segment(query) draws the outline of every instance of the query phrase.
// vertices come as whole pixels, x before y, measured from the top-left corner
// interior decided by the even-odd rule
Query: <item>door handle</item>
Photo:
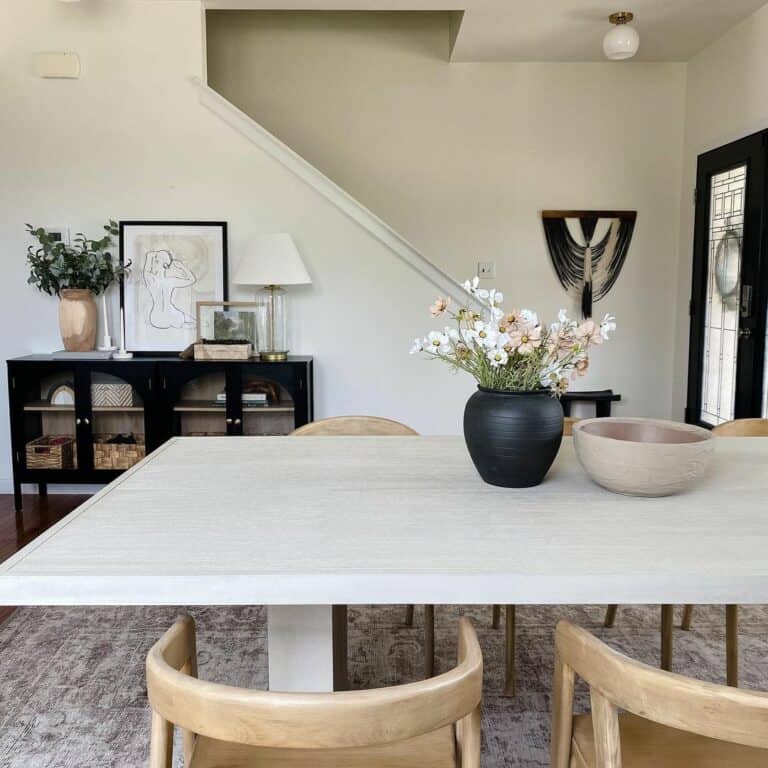
[[[231,424],[233,423],[233,419],[231,418],[226,418],[226,422],[227,424]]]
[[[80,425],[81,424],[81,420],[80,418],[76,418],[76,425]]]
[[[241,424],[241,420],[242,419],[238,418],[234,420],[234,424],[237,425]]]
[[[739,338],[744,339],[748,339],[752,336],[752,332],[750,328],[740,328],[738,332]]]

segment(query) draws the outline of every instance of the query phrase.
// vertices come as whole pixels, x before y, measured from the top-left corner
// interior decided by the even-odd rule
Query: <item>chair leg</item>
[[[332,605],[332,635],[333,657],[333,691],[344,691],[349,689],[348,670],[347,666],[348,644],[347,605]]]
[[[497,604],[493,604],[492,625],[492,629],[499,629],[501,622],[501,606]]]
[[[516,687],[515,663],[516,657],[515,644],[516,646],[516,609],[514,605],[506,605],[505,612],[506,617],[505,640],[505,672],[504,695],[509,696],[514,696]]]
[[[425,605],[424,608],[424,676],[428,679],[435,675],[435,632],[434,605]]]
[[[667,671],[671,670],[672,665],[673,651],[674,613],[674,605],[661,605],[661,669]]]
[[[413,626],[414,620],[414,607],[413,603],[406,606],[405,622],[406,626]]]
[[[604,627],[608,628],[612,628],[615,623],[617,613],[618,605],[614,604],[611,604],[606,607],[606,610],[604,620]]]
[[[693,609],[693,605],[689,604],[686,604],[683,606],[683,610],[680,628],[685,631],[690,631],[692,623]]]
[[[739,657],[738,618],[738,605],[726,605],[726,649],[727,671],[727,686],[738,687],[739,681],[739,669],[738,671]]]

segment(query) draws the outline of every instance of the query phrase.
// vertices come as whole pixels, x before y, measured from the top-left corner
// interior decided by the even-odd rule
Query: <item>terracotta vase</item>
[[[97,328],[97,309],[94,297],[90,290],[84,289],[66,289],[61,291],[59,310],[60,329],[65,351],[78,352],[92,351],[95,347]]]

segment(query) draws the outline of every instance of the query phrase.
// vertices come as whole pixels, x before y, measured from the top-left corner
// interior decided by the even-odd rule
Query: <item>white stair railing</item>
[[[470,302],[474,304],[475,300],[465,292],[461,284],[425,257],[412,245],[372,212],[262,126],[197,77],[193,77],[192,82],[197,90],[200,103],[289,170],[322,195],[341,211],[371,234],[410,267],[436,287],[441,295],[449,296],[459,303]]]

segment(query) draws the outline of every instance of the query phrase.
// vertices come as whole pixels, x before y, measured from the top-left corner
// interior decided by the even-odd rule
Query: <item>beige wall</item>
[[[202,71],[202,30],[199,4],[188,0],[116,0],[67,4],[54,0],[0,3],[0,254],[3,268],[0,287],[0,359],[62,348],[56,318],[57,302],[27,285],[25,223],[69,226],[72,232],[98,233],[105,219],[223,219],[229,221],[230,265],[234,268],[251,238],[259,233],[291,231],[313,277],[313,285],[293,291],[292,351],[316,355],[315,390],[317,416],[361,412],[399,418],[424,433],[459,434],[464,403],[474,388],[470,380],[407,354],[415,335],[429,326],[428,306],[436,290],[320,195],[202,106],[189,79]],[[34,76],[32,55],[39,50],[76,50],[82,58],[82,78],[76,81],[42,80]],[[8,490],[10,474],[7,409],[0,407],[0,489]],[[7,402],[6,378],[0,375],[0,402]]]
[[[681,209],[680,251],[677,304],[678,308],[676,343],[674,404],[676,416],[681,416],[685,406],[688,357],[688,301],[690,297],[694,222],[693,191],[696,184],[697,157],[702,153],[768,127],[768,6],[764,6],[688,63],[683,178]]]
[[[613,387],[625,395],[624,413],[667,416],[670,412],[678,248],[685,69],[682,64],[448,64],[449,18],[445,14],[208,12],[209,83],[378,214],[431,259],[459,279],[475,272],[477,260],[496,260],[497,281],[512,305],[533,305],[549,317],[567,302],[547,258],[539,214],[545,208],[636,208],[639,221],[628,261],[616,288],[595,310],[615,312],[620,323],[615,343],[595,355],[593,372],[581,387]]]

